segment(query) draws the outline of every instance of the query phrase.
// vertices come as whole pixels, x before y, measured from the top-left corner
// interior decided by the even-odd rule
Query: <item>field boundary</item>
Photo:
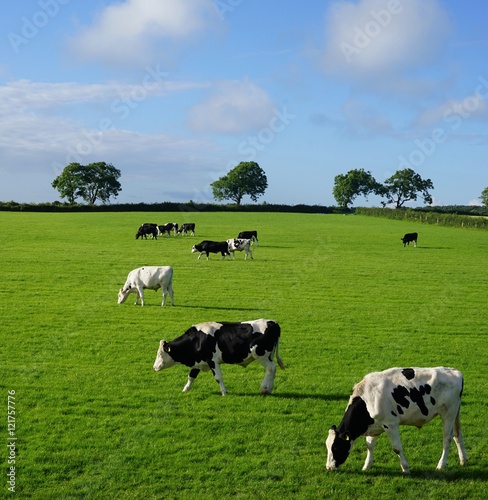
[[[429,212],[422,212],[410,209],[370,208],[360,207],[356,209],[356,214],[398,220],[416,221],[425,224],[430,224],[453,227],[481,229],[488,230],[488,218],[481,216],[465,215],[449,214]]]

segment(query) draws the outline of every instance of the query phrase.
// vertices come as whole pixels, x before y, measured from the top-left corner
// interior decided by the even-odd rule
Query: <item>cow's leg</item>
[[[392,426],[390,425],[385,431],[389,438],[394,452],[397,454],[400,460],[401,467],[404,474],[410,474],[410,468],[408,463],[404,455],[400,438],[399,430],[398,426]]]
[[[219,364],[218,363],[210,362],[209,365],[213,374],[215,379],[219,385],[220,387],[221,393],[224,397],[227,393],[223,380],[221,368]]]
[[[371,436],[366,436],[367,456],[363,467],[362,470],[366,470],[371,468],[373,464],[373,454],[376,443],[377,437]]]
[[[135,304],[138,304],[139,297],[141,301],[141,306],[144,306],[145,302],[144,301],[144,292],[142,287],[138,287],[137,290],[136,295],[137,295]]]
[[[174,292],[172,287],[172,283],[170,283],[166,291],[167,294],[169,292],[171,303],[172,306],[174,306]],[[163,306],[165,303],[165,296],[163,299]]]
[[[255,360],[256,359],[264,366],[265,370],[265,376],[261,384],[260,389],[261,394],[266,395],[272,394],[271,393],[274,385],[274,381],[276,373],[276,364],[270,358],[269,352],[262,356],[255,356]]]
[[[414,247],[417,247],[417,240],[414,240]]]
[[[195,380],[200,372],[200,369],[192,369],[189,374],[187,382],[182,391],[182,392],[186,392],[190,390]]]
[[[456,444],[458,452],[460,463],[462,466],[466,465],[468,460],[467,458],[467,454],[465,449],[463,437],[460,422],[460,415],[458,411],[455,421],[454,432],[454,440]]]
[[[446,465],[450,447],[453,437],[456,444],[461,465],[465,465],[467,461],[467,457],[460,425],[459,413],[459,409],[455,417],[448,415],[442,415],[443,427],[443,452],[436,468],[439,470],[443,469]]]

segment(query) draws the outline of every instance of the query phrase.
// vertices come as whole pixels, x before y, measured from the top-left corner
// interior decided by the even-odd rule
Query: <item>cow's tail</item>
[[[278,351],[279,345],[279,338],[276,344],[276,346],[275,355],[276,353],[276,359],[280,368],[285,370],[285,366],[283,361],[279,354],[279,349]]]

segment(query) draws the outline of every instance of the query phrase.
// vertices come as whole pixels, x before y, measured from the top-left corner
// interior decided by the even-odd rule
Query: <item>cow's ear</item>
[[[336,431],[336,429],[337,429],[335,425],[332,425],[331,430]]]

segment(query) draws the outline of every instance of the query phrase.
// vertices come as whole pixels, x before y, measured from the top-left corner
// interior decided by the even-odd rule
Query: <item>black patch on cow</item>
[[[392,396],[396,403],[401,407],[405,408],[409,408],[410,404],[410,403],[407,398],[409,396],[409,392],[407,388],[403,386],[397,386],[392,392]],[[398,405],[397,408],[398,410]]]
[[[197,377],[200,372],[200,369],[196,369],[196,368],[191,370],[189,376],[194,379]]]
[[[192,326],[182,335],[176,339],[167,343],[167,351],[174,360],[189,367],[193,366],[197,363],[204,361],[208,363],[212,358],[215,351],[216,341],[214,337],[203,332]]]
[[[348,407],[338,428],[339,435],[342,436],[348,435],[353,440],[364,434],[370,425],[374,423],[374,419],[369,415],[365,401],[360,397],[356,396]]]
[[[425,404],[421,390],[418,389],[414,387],[410,391],[410,398],[414,404],[415,402],[419,408],[419,409],[424,416],[427,416],[429,412],[426,405]]]
[[[430,401],[433,406],[435,406],[436,402],[436,400],[432,397],[430,397]]]
[[[403,386],[397,386],[392,392],[392,396],[397,404],[397,409],[400,414],[404,414],[402,408],[409,408],[410,404],[410,401],[417,405],[421,413],[425,416],[427,416],[429,412],[422,396],[431,392],[431,387],[428,383],[417,388],[415,387],[409,389]],[[430,398],[432,404],[435,404],[435,399]]]
[[[392,416],[397,417],[397,414],[393,411],[391,411]]]
[[[267,352],[272,353],[280,336],[280,328],[278,324],[272,321],[268,322],[264,333],[253,331],[252,325],[248,323],[223,323],[221,328],[214,333],[217,340],[217,344],[222,353],[222,359],[224,363],[235,364],[241,363],[249,357],[251,349],[256,345],[256,352],[259,356],[263,356]]]
[[[337,432],[331,447],[332,455],[334,459],[336,467],[338,467],[345,462],[350,452],[351,448],[351,442],[350,440],[340,436]]]
[[[402,370],[402,374],[408,379],[406,380],[412,380],[415,376],[415,371],[411,368],[406,368]]]

